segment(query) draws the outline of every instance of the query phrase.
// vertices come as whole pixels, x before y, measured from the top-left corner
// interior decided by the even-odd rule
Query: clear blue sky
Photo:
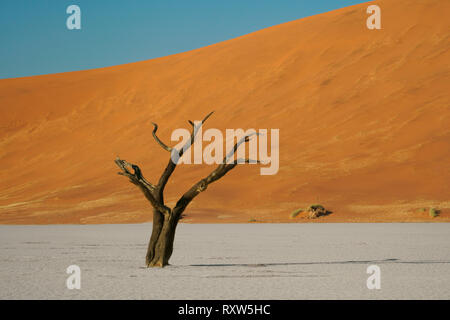
[[[270,26],[367,1],[355,0],[71,0],[0,0],[0,78],[9,78],[96,68],[150,59],[190,50],[237,37]],[[66,8],[73,3],[81,8],[82,30],[68,30],[66,26],[67,15]]]

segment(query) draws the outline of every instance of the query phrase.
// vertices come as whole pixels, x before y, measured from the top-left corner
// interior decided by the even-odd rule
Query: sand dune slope
[[[203,222],[247,221],[252,218],[262,221],[288,221],[290,211],[317,201],[334,211],[319,221],[407,221],[430,220],[427,213],[417,209],[435,206],[443,210],[441,216],[432,221],[448,221],[450,204],[450,122],[449,75],[450,21],[446,15],[450,10],[450,2],[438,0],[374,0],[382,8],[382,30],[368,30],[365,23],[367,3],[279,25],[228,41],[185,53],[137,63],[85,71],[15,79],[0,80],[0,223],[91,223],[140,222],[151,220],[150,207],[136,188],[119,175],[113,161],[117,155],[140,165],[148,180],[156,181],[168,160],[168,154],[153,142],[151,135],[151,120],[160,124],[160,137],[168,143],[173,129],[189,126],[186,120],[200,119],[212,110],[217,111],[205,126],[212,128],[280,128],[280,170],[276,176],[260,176],[258,166],[240,166],[198,196],[188,211],[187,221]],[[173,204],[182,193],[213,168],[204,164],[178,167],[167,188],[166,202]]]

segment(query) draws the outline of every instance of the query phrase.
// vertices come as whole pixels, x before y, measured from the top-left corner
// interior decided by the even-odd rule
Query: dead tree
[[[218,180],[231,170],[241,163],[260,163],[260,160],[242,159],[238,159],[234,160],[234,155],[241,144],[249,141],[251,135],[257,135],[257,133],[250,134],[242,137],[226,155],[221,163],[207,176],[196,183],[186,192],[182,195],[173,208],[167,207],[164,202],[164,190],[167,183],[177,165],[178,161],[194,142],[198,131],[206,120],[211,116],[213,111],[200,122],[196,124],[189,120],[192,129],[190,138],[184,146],[179,150],[168,146],[160,140],[156,134],[158,128],[157,124],[153,123],[154,128],[152,133],[153,137],[160,146],[171,154],[169,161],[157,184],[153,184],[144,178],[142,171],[138,166],[118,158],[114,161],[121,170],[118,174],[128,177],[130,181],[140,189],[153,208],[153,214],[152,233],[149,242],[146,257],[146,265],[149,267],[163,267],[167,265],[172,254],[176,227],[189,203],[200,193],[206,190],[208,185]]]

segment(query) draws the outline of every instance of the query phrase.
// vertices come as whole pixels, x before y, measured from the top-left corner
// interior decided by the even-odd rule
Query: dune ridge
[[[449,99],[450,23],[445,13],[450,11],[450,2],[437,0],[382,0],[369,2],[379,5],[382,11],[382,30],[367,30],[366,3],[286,23],[203,48],[157,59],[105,68],[49,75],[0,80],[0,224],[94,223],[127,223],[150,221],[151,208],[138,190],[119,175],[113,161],[117,155],[140,166],[146,178],[156,182],[170,156],[153,141],[151,120],[159,124],[159,136],[169,144],[172,129],[189,127],[187,120],[198,120],[214,109],[216,113],[206,123],[205,128],[280,129],[280,170],[276,176],[260,176],[258,166],[241,165],[198,196],[186,212],[186,222],[246,222],[252,220],[264,222],[310,222],[300,215],[298,219],[288,219],[293,210],[314,203],[322,204],[334,213],[316,220],[321,222],[450,221],[450,103]],[[184,165],[177,168],[166,189],[166,201],[170,206],[193,184],[214,168],[206,165]],[[418,209],[436,207],[442,211],[440,217],[432,219]]]

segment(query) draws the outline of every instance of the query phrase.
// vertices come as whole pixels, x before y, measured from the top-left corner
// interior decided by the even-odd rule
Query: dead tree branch
[[[167,265],[173,249],[173,242],[178,221],[182,218],[182,214],[191,201],[200,193],[206,190],[209,185],[223,177],[238,164],[249,163],[262,163],[258,160],[246,159],[241,158],[233,160],[236,153],[240,145],[249,141],[251,136],[259,134],[255,132],[242,137],[226,155],[223,159],[223,163],[219,164],[210,174],[196,183],[186,192],[179,199],[173,209],[166,206],[164,202],[164,189],[169,179],[177,166],[178,161],[189,148],[194,144],[197,134],[205,122],[214,112],[210,112],[203,120],[198,123],[188,120],[192,128],[190,138],[180,150],[171,147],[164,143],[157,135],[158,125],[153,123],[154,128],[152,132],[152,135],[156,142],[165,150],[171,153],[170,159],[159,179],[158,183],[154,185],[144,178],[142,171],[137,165],[118,158],[114,161],[121,171],[117,173],[126,177],[141,190],[154,209],[152,233],[149,244],[146,257],[146,262],[147,266],[163,266]]]

